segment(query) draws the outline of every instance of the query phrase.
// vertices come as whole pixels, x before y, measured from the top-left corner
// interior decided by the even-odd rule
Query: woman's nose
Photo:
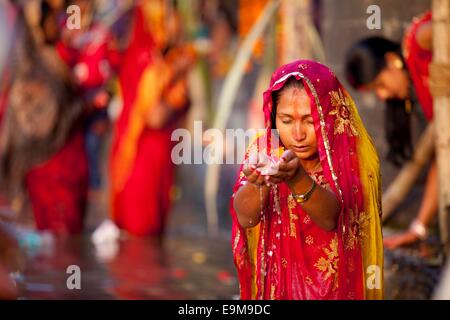
[[[293,135],[294,140],[299,141],[301,141],[305,139],[306,135],[305,131],[303,127],[300,123],[296,123],[293,130],[294,130]]]

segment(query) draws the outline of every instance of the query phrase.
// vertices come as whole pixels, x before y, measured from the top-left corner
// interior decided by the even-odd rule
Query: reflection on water
[[[120,240],[116,248],[107,255],[99,255],[96,249],[87,236],[56,239],[51,250],[34,250],[28,254],[28,263],[22,279],[23,299],[221,299],[232,299],[238,292],[238,285],[235,276],[228,240],[212,240],[197,238],[171,238],[162,242],[155,239],[129,238]],[[78,265],[81,270],[81,289],[68,290],[66,280],[72,275],[65,272],[70,265]]]

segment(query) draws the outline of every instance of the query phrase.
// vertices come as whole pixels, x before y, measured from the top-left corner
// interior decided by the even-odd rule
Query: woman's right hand
[[[243,167],[243,172],[246,177],[248,182],[258,186],[263,186],[261,185],[267,184],[265,176],[261,175],[261,172],[259,167],[263,165],[245,163],[244,168]]]

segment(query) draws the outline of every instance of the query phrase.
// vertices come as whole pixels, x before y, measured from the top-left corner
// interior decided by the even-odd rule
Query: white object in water
[[[91,237],[91,239],[95,246],[97,256],[100,260],[105,261],[109,261],[113,259],[117,254],[119,250],[119,246],[118,242],[120,235],[120,229],[116,226],[114,222],[109,219],[103,221],[100,225],[94,232]]]
[[[100,225],[93,233],[91,237],[92,242],[96,245],[99,245],[103,243],[110,242],[115,242],[119,239],[120,235],[120,231],[119,229],[112,220],[108,219],[103,221]]]

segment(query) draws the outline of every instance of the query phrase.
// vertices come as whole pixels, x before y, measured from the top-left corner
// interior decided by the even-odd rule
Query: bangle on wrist
[[[409,230],[415,234],[420,240],[424,240],[426,239],[428,235],[428,231],[426,225],[421,222],[417,220],[414,220],[411,224],[409,228]]]

